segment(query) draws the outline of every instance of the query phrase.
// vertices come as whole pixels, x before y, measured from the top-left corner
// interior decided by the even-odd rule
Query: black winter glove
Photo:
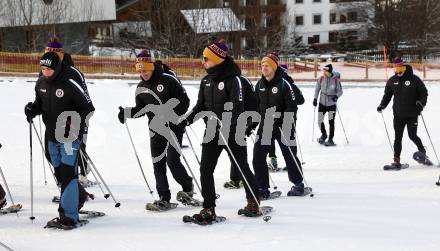
[[[332,98],[331,98],[333,102],[337,102],[338,98],[337,96],[332,96]]]
[[[33,118],[37,115],[35,111],[34,111],[32,107],[33,107],[33,103],[31,102],[29,102],[29,103],[25,105],[24,112],[26,116],[27,121],[30,122],[31,122]]]
[[[416,101],[416,104],[417,108],[416,108],[419,113],[421,113],[423,111],[424,107],[421,101]]]
[[[313,101],[313,106],[315,106],[316,108],[317,104],[317,100],[316,97]]]
[[[385,107],[381,105],[380,104],[377,108],[377,112],[381,113],[382,111]]]
[[[248,137],[250,137],[253,133],[254,128],[252,126],[248,126],[245,131],[245,135]]]
[[[118,118],[121,124],[124,124],[126,122],[126,118],[124,116],[124,107],[123,109],[120,105],[119,109]]]

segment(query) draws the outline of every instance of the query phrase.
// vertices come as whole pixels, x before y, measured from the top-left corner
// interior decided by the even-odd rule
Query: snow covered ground
[[[153,200],[142,179],[124,127],[117,120],[118,105],[133,105],[135,87],[127,85],[127,81],[99,80],[88,86],[97,111],[91,121],[88,142],[88,152],[122,206],[116,209],[112,201],[104,199],[98,187],[88,189],[98,197],[86,205],[87,209],[103,211],[107,213],[106,217],[92,220],[90,224],[82,228],[68,232],[42,229],[46,222],[57,216],[56,205],[50,202],[57,189],[48,171],[48,186],[44,185],[41,151],[34,136],[35,212],[36,220],[30,222],[29,149],[28,125],[23,114],[23,106],[33,99],[33,84],[21,78],[10,82],[0,82],[1,117],[0,130],[0,142],[4,145],[0,152],[0,162],[16,201],[24,205],[24,209],[18,214],[0,216],[0,241],[15,250],[241,250],[438,250],[440,243],[439,233],[440,229],[440,187],[434,186],[440,170],[435,167],[423,167],[412,160],[412,154],[416,149],[405,133],[402,160],[411,164],[411,168],[398,172],[384,172],[381,167],[393,159],[386,137],[382,120],[376,109],[383,92],[382,87],[362,87],[350,86],[345,89],[339,107],[350,144],[346,144],[339,119],[336,124],[336,148],[325,148],[312,141],[313,88],[305,85],[302,89],[307,101],[299,110],[298,131],[305,163],[304,172],[307,180],[315,193],[315,197],[293,198],[283,197],[262,204],[273,206],[272,220],[266,224],[261,218],[245,218],[237,215],[237,210],[245,205],[244,190],[225,190],[222,183],[228,180],[230,163],[224,152],[221,157],[215,175],[217,191],[221,196],[217,203],[217,214],[228,217],[225,223],[205,227],[183,224],[182,215],[195,213],[200,209],[180,206],[174,211],[159,213],[145,211],[145,203]],[[153,171],[150,156],[145,118],[128,121],[149,182],[154,187]],[[440,149],[440,86],[429,83],[428,88],[430,95],[424,115],[435,145]],[[272,176],[284,196],[290,187],[286,173],[274,173]],[[435,158],[424,128],[420,125],[419,133],[433,162]],[[190,150],[184,150],[197,176],[199,172],[196,162]],[[197,86],[186,86],[193,105],[196,100]],[[204,124],[200,121],[193,125],[200,139],[202,135]],[[384,114],[390,131],[392,115],[389,106]],[[180,188],[170,176],[173,197]],[[319,136],[316,126],[315,137]]]

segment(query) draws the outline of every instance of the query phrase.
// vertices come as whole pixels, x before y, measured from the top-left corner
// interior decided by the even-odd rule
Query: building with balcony
[[[369,0],[291,0],[287,2],[287,13],[285,20],[288,37],[300,41],[305,45],[321,48],[335,48],[342,44],[356,44],[368,41],[368,36],[369,22],[374,14],[374,7]]]

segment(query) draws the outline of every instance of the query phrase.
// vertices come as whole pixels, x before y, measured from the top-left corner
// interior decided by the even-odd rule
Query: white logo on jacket
[[[406,80],[408,81],[405,81],[405,85],[408,86],[411,84],[410,81]]]
[[[277,87],[273,87],[272,89],[272,93],[275,94],[278,92],[278,88]]]
[[[61,89],[57,89],[55,93],[58,98],[62,98],[64,95],[64,91]]]
[[[160,83],[157,87],[157,91],[160,92],[162,92],[164,90],[164,86],[161,84]]]
[[[225,89],[224,88],[224,83],[222,82],[221,81],[218,85],[218,89],[221,90]]]

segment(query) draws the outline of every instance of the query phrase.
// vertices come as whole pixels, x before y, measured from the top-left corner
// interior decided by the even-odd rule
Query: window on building
[[[241,40],[241,48],[244,49],[245,49],[247,45],[247,41],[246,38],[242,37]]]
[[[337,42],[337,40],[338,32],[329,32],[329,42],[333,43]]]
[[[341,14],[340,17],[339,23],[346,23],[347,21],[347,19],[345,15]]]
[[[313,24],[321,24],[321,14],[314,14],[313,17]]]
[[[32,50],[33,49],[36,47],[36,35],[34,31],[35,30],[26,30],[25,33],[26,40],[26,44],[27,48]]]
[[[314,35],[310,37],[308,37],[308,44],[312,44],[319,43],[320,41],[320,36],[318,35]]]
[[[304,25],[304,16],[296,16],[295,19],[295,25],[299,26],[300,25]]]
[[[347,31],[346,34],[347,39],[351,41],[354,41],[358,39],[358,35],[356,30],[350,30],[352,31]]]
[[[320,3],[322,1],[320,0],[313,0],[314,3]]]
[[[330,13],[330,24],[334,24],[337,23],[336,17],[337,17],[336,13]]]
[[[245,6],[253,6],[257,5],[257,1],[259,0],[245,0],[246,3]]]
[[[355,11],[351,11],[353,12],[348,12],[347,16],[348,22],[357,22],[357,12]]]
[[[261,17],[261,27],[266,28],[268,25],[268,18],[266,13],[263,13]]]
[[[303,0],[295,0],[295,3],[298,4],[302,4],[303,2]]]
[[[251,29],[255,27],[255,20],[253,18],[247,17],[246,17],[244,21],[245,21],[245,28],[247,29]]]
[[[281,22],[280,19],[279,15],[271,15],[266,17],[266,23],[267,27],[275,27],[279,26]]]

